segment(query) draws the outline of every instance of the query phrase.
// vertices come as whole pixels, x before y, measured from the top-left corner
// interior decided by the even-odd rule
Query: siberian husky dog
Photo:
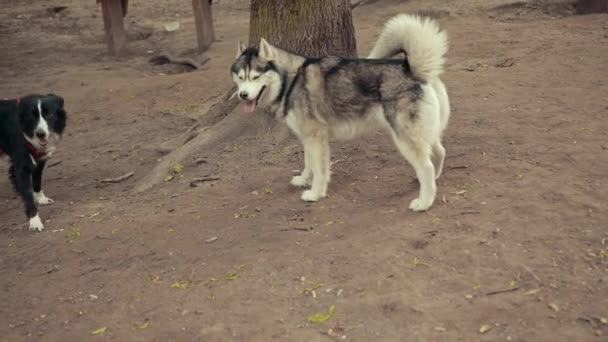
[[[298,187],[311,187],[300,196],[303,201],[316,201],[326,196],[330,177],[330,152],[329,143],[331,139],[343,140],[355,137],[373,123],[378,123],[389,131],[399,151],[413,167],[420,185],[419,197],[410,202],[409,208],[415,211],[426,211],[433,203],[436,196],[436,179],[440,176],[446,152],[441,142],[443,132],[447,125],[450,112],[447,89],[439,77],[443,71],[448,45],[448,36],[433,19],[406,14],[401,14],[389,19],[368,58],[345,58],[332,56],[316,58],[309,58],[291,53],[272,45],[262,38],[257,48],[239,45],[237,57],[231,68],[233,80],[238,87],[237,92],[245,112],[252,113],[259,107],[272,113],[277,120],[284,121],[303,144],[305,166],[300,175],[293,177],[291,184]],[[406,58],[394,56],[403,52]]]

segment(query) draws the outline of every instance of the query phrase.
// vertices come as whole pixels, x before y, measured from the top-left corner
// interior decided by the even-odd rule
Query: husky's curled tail
[[[388,58],[400,52],[405,52],[409,64],[413,74],[417,77],[425,81],[430,81],[439,77],[443,70],[445,60],[444,56],[447,52],[448,48],[448,40],[447,33],[441,30],[437,22],[429,18],[424,18],[417,15],[405,14],[399,14],[391,19],[387,22],[372,51],[368,58]]]
[[[404,52],[411,71],[415,77],[429,83],[435,92],[439,103],[440,121],[441,132],[446,129],[450,115],[450,105],[446,87],[439,77],[443,72],[445,61],[445,55],[448,49],[448,37],[446,32],[441,29],[436,21],[430,18],[409,14],[399,14],[387,21],[383,30],[368,58],[389,58],[400,52]]]

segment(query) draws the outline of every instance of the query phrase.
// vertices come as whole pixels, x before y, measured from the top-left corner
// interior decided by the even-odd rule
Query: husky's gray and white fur
[[[330,175],[330,139],[350,139],[367,128],[374,122],[378,122],[389,131],[398,149],[414,168],[420,184],[420,196],[411,202],[409,208],[416,211],[425,211],[433,204],[436,194],[436,180],[441,173],[446,151],[441,143],[442,133],[447,125],[450,111],[447,91],[439,77],[443,71],[448,44],[447,35],[434,20],[401,13],[387,22],[375,46],[367,59],[331,57],[309,58],[290,53],[270,44],[262,38],[258,48],[246,48],[240,43],[236,60],[231,68],[233,79],[238,87],[237,94],[242,99],[244,112],[254,112],[258,106],[273,113],[277,119],[283,120],[302,142],[305,154],[305,165],[302,173],[291,180],[291,185],[311,188],[302,193],[303,201],[316,201],[326,196]],[[405,58],[389,59],[399,53],[405,53]]]

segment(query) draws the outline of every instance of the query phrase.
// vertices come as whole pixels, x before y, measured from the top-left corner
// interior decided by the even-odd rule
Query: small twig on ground
[[[492,291],[485,293],[486,296],[488,296],[500,294],[504,293],[513,292],[519,290],[520,288],[519,286],[515,286],[515,287],[500,290]]]
[[[451,155],[446,156],[446,158],[454,158],[463,156],[467,155],[464,153],[459,153],[461,154]]]
[[[448,170],[463,169],[465,169],[469,167],[465,165],[460,165],[462,166],[452,166],[448,167]]]
[[[104,268],[102,267],[96,267],[92,268],[88,270],[83,271],[80,275],[82,276],[93,272],[104,270]]]
[[[592,316],[586,317],[582,316],[577,318],[579,320],[588,323],[595,329],[602,325],[603,324],[608,324],[608,322],[605,318]]]
[[[192,283],[192,282],[196,276],[196,273],[195,268],[193,268],[189,277],[189,282]]]
[[[167,89],[171,89],[181,83],[181,81],[179,81],[175,83],[166,88]]]
[[[216,181],[222,179],[218,176],[207,176],[205,177],[197,177],[192,179],[190,183],[190,184],[192,187],[196,187],[198,182],[199,183],[211,181]]]
[[[62,163],[62,161],[63,160],[59,159],[48,163],[47,166],[47,168],[50,168],[58,165]]]
[[[459,215],[475,214],[481,214],[481,212],[477,211],[463,211],[465,212],[461,212]]]
[[[294,228],[286,228],[279,230],[282,231],[288,231],[293,230],[300,231],[309,232],[313,230],[312,228],[296,227],[292,227]]]
[[[541,280],[532,270],[532,269],[527,266],[523,264],[521,266],[529,273],[533,276],[536,281],[541,285],[543,284]]]
[[[128,173],[123,175],[115,178],[108,178],[101,180],[101,183],[118,183],[130,178],[131,177],[134,175],[134,172],[130,172]]]

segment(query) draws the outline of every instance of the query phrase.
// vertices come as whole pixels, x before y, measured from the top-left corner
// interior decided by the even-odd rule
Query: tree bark
[[[286,50],[306,56],[323,56],[327,55],[356,56],[356,45],[350,0],[252,0],[249,41],[251,46],[257,46],[261,37],[265,38],[271,43]],[[236,89],[232,88],[227,94],[204,115],[199,122],[181,137],[176,139],[183,141],[183,146],[177,148],[163,158],[159,164],[139,181],[135,188],[135,192],[143,192],[162,182],[175,164],[182,163],[196,152],[208,149],[229,139],[237,136],[258,135],[274,125],[268,123],[268,118],[252,121],[250,115],[242,115],[235,99],[228,99]],[[278,136],[282,139],[289,137],[286,127],[279,131],[274,130],[273,135]],[[203,126],[204,121],[214,126],[197,129],[196,126]]]
[[[576,6],[576,10],[577,14],[603,13],[608,13],[608,0],[578,0]]]
[[[257,46],[261,37],[282,48],[306,56],[324,56],[328,55],[347,56],[357,56],[351,5],[351,0],[325,0],[303,1],[267,0],[252,0],[249,41],[249,46]]]

